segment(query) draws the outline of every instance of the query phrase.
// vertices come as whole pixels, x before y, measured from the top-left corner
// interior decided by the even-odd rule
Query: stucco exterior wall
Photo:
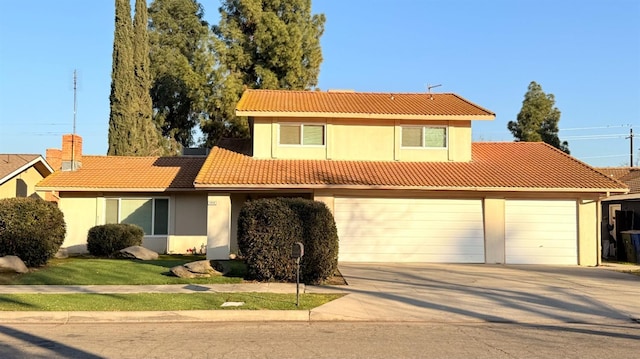
[[[27,197],[31,197],[35,196],[44,199],[44,195],[39,194],[35,190],[35,185],[44,178],[41,173],[32,166],[8,180],[0,185],[0,198]]]
[[[505,263],[505,198],[498,198],[486,197],[484,200],[483,207],[485,238],[485,262],[492,264],[501,264]]]
[[[409,121],[393,120],[339,119],[276,118],[266,117],[252,119],[253,151],[253,157],[258,158],[299,159],[365,160],[386,161],[460,161],[465,162],[471,160],[471,121]],[[295,146],[279,144],[279,123],[308,123],[325,125],[325,146]],[[442,149],[428,148],[402,148],[401,143],[401,126],[424,126],[447,126],[447,147]]]
[[[169,230],[170,234],[165,245],[167,253],[187,253],[187,249],[191,249],[195,248],[199,252],[203,246],[206,248],[207,242],[207,193],[179,193],[171,196],[170,207],[170,221]]]
[[[71,197],[62,195],[59,202],[59,207],[64,214],[67,232],[65,239],[61,247],[66,248],[69,253],[86,253],[87,236],[89,229],[96,225],[104,223],[104,199],[93,196],[75,196]]]
[[[207,201],[207,259],[228,259],[231,249],[231,226],[232,216],[231,197],[229,193],[209,193]]]
[[[600,256],[600,234],[598,208],[599,204],[596,199],[583,199],[578,201],[578,251],[578,264],[584,266],[594,266],[598,265]]]

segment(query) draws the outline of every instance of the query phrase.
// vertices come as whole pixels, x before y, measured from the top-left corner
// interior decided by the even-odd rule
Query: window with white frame
[[[279,144],[284,145],[319,146],[325,145],[325,126],[320,124],[279,124]]]
[[[401,147],[436,148],[447,148],[447,128],[444,126],[403,126],[401,129]]]
[[[144,231],[145,235],[168,235],[169,209],[169,198],[107,198],[105,201],[105,223],[126,223],[139,225]]]

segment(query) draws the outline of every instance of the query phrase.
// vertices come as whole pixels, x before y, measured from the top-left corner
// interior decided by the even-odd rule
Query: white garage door
[[[505,205],[505,261],[509,264],[577,264],[577,224],[576,201],[569,200],[565,201],[555,200],[506,200]]]
[[[340,261],[367,262],[433,262],[456,263],[484,263],[484,232],[481,200],[433,199],[345,198],[335,198],[334,213],[338,231],[340,247],[339,257]]]

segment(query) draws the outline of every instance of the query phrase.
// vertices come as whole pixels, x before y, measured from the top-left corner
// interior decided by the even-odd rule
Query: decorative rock
[[[21,273],[25,273],[30,272],[22,260],[16,256],[10,255],[8,256],[0,257],[0,271]]]
[[[222,275],[223,273],[216,268],[212,267],[213,261],[205,260],[198,261],[187,263],[182,266],[186,267],[190,272],[196,273],[216,275]]]
[[[67,258],[69,257],[68,250],[65,248],[58,248],[60,249],[56,252],[55,257],[56,258],[62,259]]]
[[[171,273],[178,277],[183,278],[204,278],[212,276],[210,275],[212,274],[200,273],[195,273],[188,270],[187,267],[181,265],[179,266],[175,266],[170,269]]]
[[[125,258],[129,258],[141,260],[154,260],[158,259],[158,253],[148,249],[141,246],[132,246],[124,249],[120,250],[121,256]]]

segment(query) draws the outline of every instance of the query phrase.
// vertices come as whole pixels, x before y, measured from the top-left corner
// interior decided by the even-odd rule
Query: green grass
[[[0,311],[162,311],[185,310],[262,310],[308,310],[316,307],[341,297],[341,294],[300,294],[300,307],[295,306],[296,294],[258,293],[186,293],[176,294],[154,293],[142,293],[140,294],[12,294],[0,295]],[[227,302],[245,302],[244,306],[221,308],[222,303]]]
[[[201,256],[185,256],[163,255],[158,260],[148,261],[143,261],[120,259],[109,259],[86,257],[72,257],[64,259],[53,259],[44,267],[33,269],[27,274],[16,274],[0,273],[0,285],[14,284],[33,285],[136,285],[189,284],[213,284],[236,283],[242,282],[246,271],[244,264],[238,261],[229,261],[231,272],[226,276],[216,276],[207,278],[184,279],[173,276],[169,271],[171,267],[198,260],[205,259]]]

